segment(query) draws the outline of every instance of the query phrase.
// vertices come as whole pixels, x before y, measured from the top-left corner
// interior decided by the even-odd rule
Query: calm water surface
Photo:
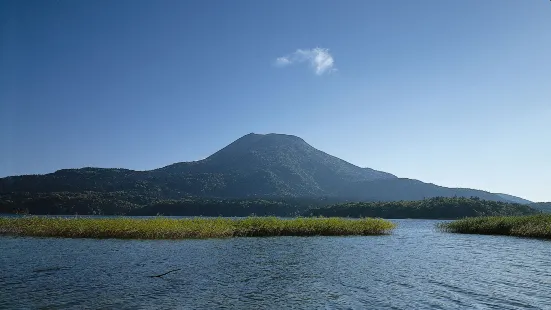
[[[216,308],[269,309],[551,309],[551,242],[547,241],[509,237],[445,234],[434,230],[435,221],[421,220],[396,220],[399,226],[392,235],[371,237],[292,237],[159,241],[30,238],[0,237],[0,308],[119,308],[157,308],[208,309]],[[173,269],[182,269],[159,278],[150,277]]]

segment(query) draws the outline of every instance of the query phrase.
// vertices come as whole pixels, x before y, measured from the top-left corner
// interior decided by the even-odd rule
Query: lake
[[[215,308],[266,309],[298,308],[304,309],[551,309],[551,241],[499,236],[461,235],[438,232],[433,226],[439,221],[423,220],[393,220],[399,225],[392,235],[359,237],[283,237],[161,241],[69,239],[14,237],[0,236],[0,308],[119,308],[123,309],[152,308],[209,309]],[[174,269],[182,269],[160,277],[150,278]]]

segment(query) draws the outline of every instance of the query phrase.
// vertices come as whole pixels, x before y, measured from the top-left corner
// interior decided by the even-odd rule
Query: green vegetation
[[[0,213],[12,213],[42,215],[145,215],[153,216],[158,214],[180,216],[233,216],[244,217],[253,215],[262,216],[294,217],[300,215],[309,208],[322,206],[335,203],[337,201],[324,198],[314,198],[300,199],[296,198],[276,199],[229,199],[192,197],[175,200],[150,198],[141,195],[124,192],[101,193],[95,192],[74,193],[70,192],[55,192],[53,193],[20,193],[0,194]]]
[[[527,215],[539,213],[526,205],[493,201],[482,200],[475,197],[468,198],[456,197],[451,198],[445,197],[437,197],[428,199],[413,201],[377,202],[355,202],[338,204],[326,207],[312,209],[307,211],[304,215],[318,216],[361,217],[400,218],[448,219],[453,219],[465,217],[484,216]]]
[[[124,215],[135,209],[140,208],[151,201],[146,197],[124,192],[111,192],[107,193],[91,192],[81,192],[83,193],[69,192],[37,193],[20,192],[14,193],[0,194],[0,213],[14,213],[44,215],[64,215],[79,214],[100,215],[104,214],[113,215]]]
[[[224,216],[228,217],[265,216],[294,217],[298,216],[310,208],[327,205],[336,202],[326,199],[290,199],[231,199],[187,198],[189,199],[159,201],[139,209],[132,210],[128,215],[154,215],[159,214],[166,215],[189,216]]]
[[[154,216],[158,214],[168,216],[199,216],[224,217],[269,216],[289,217],[304,216],[405,218],[450,219],[479,216],[528,215],[538,213],[532,206],[519,204],[482,200],[477,198],[439,197],[415,201],[371,202],[353,202],[343,203],[339,200],[326,198],[246,199],[227,199],[192,197],[175,200],[154,199],[124,192],[101,193],[95,192],[74,193],[70,192],[33,194],[29,193],[13,193],[0,196],[0,213],[14,213],[40,215],[127,215]]]
[[[505,235],[512,236],[543,238],[551,239],[551,215],[547,214],[540,214],[529,216],[501,216],[489,217],[467,218],[448,223],[443,223],[439,224],[439,228],[447,232],[469,234]]]
[[[18,218],[0,218],[0,234],[24,236],[80,238],[109,238],[132,239],[178,239],[201,238],[253,237],[276,236],[316,236],[375,235],[388,234],[396,225],[383,219],[364,218],[356,220],[337,218],[304,218],[284,219],[273,217],[252,217],[241,219],[217,218],[202,218],[172,219],[161,217],[150,219],[122,218],[70,218],[25,216]]]

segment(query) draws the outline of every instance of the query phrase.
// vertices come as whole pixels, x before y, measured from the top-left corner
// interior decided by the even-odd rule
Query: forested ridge
[[[70,192],[58,192],[54,193],[41,193],[37,194],[21,193],[0,195],[0,213],[12,213],[46,215],[71,215],[75,214],[88,215],[157,215],[202,216],[247,216],[251,215],[266,216],[270,215],[277,216],[296,216],[308,209],[335,203],[338,200],[326,198],[272,198],[228,199],[220,198],[188,197],[180,199],[159,199],[132,193],[122,192],[111,192],[107,193],[93,192],[74,193]]]
[[[337,204],[325,207],[315,208],[306,211],[304,215],[315,216],[362,217],[403,218],[444,219],[453,219],[465,217],[487,216],[510,215],[526,215],[539,213],[540,212],[526,205],[515,203],[511,203],[483,200],[476,197],[467,198],[461,197],[434,197],[434,198],[412,201],[374,202],[353,202]]]
[[[0,213],[15,213],[45,215],[84,214],[101,215],[150,215],[185,216],[271,216],[292,217],[296,216],[355,217],[406,218],[450,219],[474,216],[503,215],[526,215],[540,212],[526,205],[483,200],[476,198],[450,197],[438,197],[415,201],[375,202],[341,202],[335,199],[327,198],[247,199],[230,199],[195,197],[190,197],[176,200],[154,199],[122,192],[102,193],[93,192],[79,193],[63,193],[0,195]]]

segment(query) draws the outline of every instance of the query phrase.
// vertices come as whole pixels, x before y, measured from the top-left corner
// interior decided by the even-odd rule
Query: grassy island
[[[369,218],[358,219],[328,218],[302,218],[284,219],[273,217],[250,217],[241,219],[221,218],[201,218],[173,219],[161,217],[148,219],[124,218],[72,218],[27,216],[19,218],[0,218],[0,234],[43,237],[143,239],[184,239],[207,238],[250,237],[285,236],[335,236],[358,235],[380,235],[390,233],[395,226],[392,222],[381,219]]]
[[[551,239],[551,214],[538,214],[540,215],[522,216],[495,216],[489,217],[467,218],[447,223],[443,223],[439,224],[439,228],[447,232],[469,234],[505,235],[514,236],[525,237],[544,238]]]

